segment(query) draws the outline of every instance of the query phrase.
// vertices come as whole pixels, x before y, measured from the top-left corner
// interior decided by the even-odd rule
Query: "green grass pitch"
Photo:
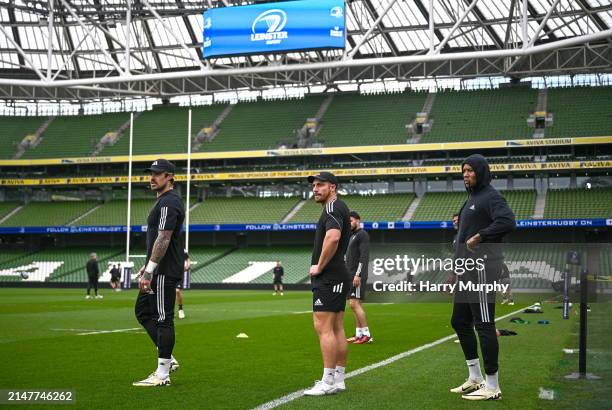
[[[155,349],[132,315],[136,290],[114,293],[103,291],[104,300],[84,300],[84,291],[72,289],[0,289],[0,356],[4,362],[0,374],[0,389],[72,389],[76,391],[76,408],[251,408],[308,386],[321,375],[321,361],[310,312],[311,300],[309,292],[286,292],[284,297],[270,295],[272,291],[185,291],[186,320],[176,320],[175,355],[182,366],[172,377],[172,386],[154,389],[132,387],[131,382],[145,377],[156,368]],[[517,330],[518,336],[500,338],[500,377],[503,399],[496,403],[469,403],[447,390],[462,382],[467,374],[459,344],[448,341],[385,366],[347,380],[347,391],[333,396],[313,398],[302,397],[282,407],[303,409],[322,408],[405,408],[409,405],[419,409],[506,408],[603,408],[609,400],[611,374],[610,365],[609,324],[610,304],[593,304],[594,318],[599,318],[601,330],[593,332],[596,345],[604,360],[599,360],[597,371],[606,377],[596,385],[564,382],[562,375],[577,370],[574,358],[563,356],[562,347],[576,347],[576,317],[563,322],[560,311],[544,303],[545,314],[530,318],[530,325],[515,325],[503,319],[497,327]],[[349,346],[349,372],[452,334],[449,322],[451,305],[442,303],[413,303],[409,304],[371,304],[366,307],[375,344]],[[518,304],[512,307],[498,305],[498,316],[517,310],[536,300],[536,296],[518,295]],[[559,390],[559,399],[549,403],[537,398],[540,386]],[[348,316],[346,322],[347,335],[353,333],[353,318]],[[546,326],[534,324],[540,317],[553,322]],[[248,334],[248,339],[235,338],[241,332]],[[591,363],[598,362],[597,356],[590,357]],[[106,333],[84,334],[99,331],[116,331]]]

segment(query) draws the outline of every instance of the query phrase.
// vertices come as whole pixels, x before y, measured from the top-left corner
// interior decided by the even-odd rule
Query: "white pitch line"
[[[96,331],[93,329],[89,329],[71,328],[53,328],[48,330],[55,331],[64,331],[79,332],[83,332]]]
[[[111,330],[107,330],[93,331],[82,333],[77,333],[77,335],[92,335],[96,334],[117,333],[126,332],[140,330],[142,329],[139,327],[137,328],[119,329]]]
[[[375,369],[386,366],[399,360],[448,341],[457,338],[456,334],[452,334],[436,340],[430,343],[422,345],[410,350],[403,352],[379,362],[355,370],[346,374],[345,379],[357,376]],[[297,399],[303,396],[305,389],[302,389],[260,405],[254,408],[254,410],[266,410],[275,408]],[[525,308],[522,308],[497,318],[496,321],[502,320],[520,312]]]

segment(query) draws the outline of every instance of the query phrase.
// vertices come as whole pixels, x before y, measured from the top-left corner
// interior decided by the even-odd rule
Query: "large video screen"
[[[210,9],[204,12],[203,47],[203,56],[207,58],[223,56],[273,53],[300,50],[327,49],[343,49],[345,45],[345,7],[344,0],[301,0],[242,6]]]

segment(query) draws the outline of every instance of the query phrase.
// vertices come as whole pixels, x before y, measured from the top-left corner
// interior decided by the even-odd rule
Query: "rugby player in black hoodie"
[[[468,157],[462,164],[462,173],[466,189],[469,195],[460,211],[455,259],[481,259],[483,268],[466,269],[457,282],[476,284],[491,283],[499,278],[503,262],[501,244],[503,237],[515,228],[515,218],[504,197],[490,185],[491,177],[489,166],[484,156],[476,154]],[[495,325],[495,293],[483,291],[456,291],[451,323],[458,336],[468,366],[469,376],[465,383],[450,390],[454,393],[460,393],[465,400],[499,400],[501,396],[498,379],[498,359],[499,349]],[[483,358],[486,377],[483,379],[480,368],[475,330],[478,335]]]

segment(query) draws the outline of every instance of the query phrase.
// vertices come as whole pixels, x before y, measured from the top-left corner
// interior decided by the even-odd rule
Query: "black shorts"
[[[175,302],[176,296],[174,288],[178,279],[161,274],[155,274],[151,283],[152,293],[147,293],[139,292],[136,302],[135,309],[136,316],[141,324],[148,320],[153,320],[158,323],[173,324]]]
[[[273,282],[274,285],[281,285],[283,284],[282,280],[282,276],[275,276]]]
[[[331,280],[324,279],[313,283],[313,312],[344,312],[348,293],[352,282],[347,278],[346,281],[329,279]]]
[[[182,290],[183,288],[183,282],[184,281],[181,280],[177,281],[176,285],[176,289]]]
[[[113,276],[112,278],[111,276],[110,282],[115,283],[116,283],[120,282],[120,278],[118,277]]]
[[[361,281],[360,286],[356,288],[352,285],[352,281],[351,283],[351,287],[348,295],[348,299],[358,299],[362,301],[364,301],[366,297],[367,276],[365,277],[361,277]]]

